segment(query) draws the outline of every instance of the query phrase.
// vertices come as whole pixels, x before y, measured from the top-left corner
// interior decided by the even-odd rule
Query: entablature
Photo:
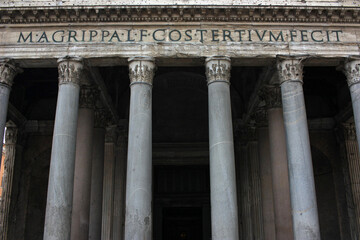
[[[40,7],[16,7],[0,5],[0,24],[7,24],[36,23],[61,23],[102,22],[198,22],[260,22],[269,23],[273,22],[278,23],[288,22],[297,23],[351,23],[360,24],[360,3],[354,3],[347,6],[337,6],[328,5],[320,6],[309,6],[305,5],[301,6],[275,5],[222,5],[218,6],[214,5],[160,5],[134,6],[128,5],[106,6],[52,6],[44,5]]]

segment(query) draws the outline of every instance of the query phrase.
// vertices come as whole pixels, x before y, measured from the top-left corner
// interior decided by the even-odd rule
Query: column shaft
[[[46,210],[44,236],[44,240],[66,240],[70,239],[71,215],[73,195],[74,174],[76,139],[77,120],[78,116],[79,94],[80,89],[79,84],[82,67],[82,65],[79,59],[70,59],[66,58],[59,61],[59,87],[54,129],[50,168]]]
[[[125,187],[124,183],[126,179],[125,177],[125,173],[124,169],[126,165],[126,138],[127,134],[122,130],[119,134],[115,164],[114,192],[114,200],[113,207],[114,205],[113,216],[113,227],[112,236],[113,240],[121,240],[123,235],[123,229],[122,227],[124,223],[123,221],[124,205],[125,197],[124,199],[125,191]]]
[[[289,240],[293,239],[292,221],[291,210],[290,193],[289,182],[288,165],[286,149],[286,144],[284,122],[282,108],[272,108],[268,110],[269,128],[270,146],[270,150],[272,173],[274,198],[275,220],[276,236],[278,240]]]
[[[129,60],[129,65],[131,86],[130,109],[129,123],[128,146],[127,177],[126,184],[126,204],[125,227],[125,240],[148,240],[152,239],[152,84],[155,67],[153,59],[149,58],[138,57]]]
[[[343,124],[344,127],[345,143],[348,166],[352,196],[354,212],[355,212],[355,223],[356,233],[359,234],[360,232],[360,160],[358,142],[356,137],[355,128],[354,124],[349,123],[347,124]]]
[[[77,136],[76,143],[76,152],[75,165],[74,182],[73,203],[71,229],[71,240],[88,240],[89,228],[90,199],[91,193],[91,175],[92,169],[91,169],[93,145],[94,123],[94,99],[95,97],[92,89],[87,86],[82,86],[80,93],[80,106],[78,116]]]
[[[111,240],[112,227],[113,207],[113,196],[114,180],[115,158],[115,145],[117,138],[117,131],[115,127],[110,127],[106,129],[106,139],[104,153],[104,166],[103,189],[103,194],[102,217],[102,225],[101,240]]]
[[[212,240],[235,240],[239,239],[238,226],[236,186],[234,150],[233,133],[231,112],[230,91],[229,83],[230,79],[230,59],[223,57],[214,57],[206,59],[206,72],[208,84],[209,114],[210,167],[211,206],[212,232]]]
[[[250,178],[252,189],[251,187],[252,195],[252,210],[251,208],[253,223],[253,231],[254,239],[262,240],[264,239],[263,228],[262,200],[261,191],[260,172],[259,153],[258,149],[258,145],[256,141],[250,141],[248,144],[248,154],[250,166],[250,172],[251,178]]]
[[[2,158],[3,140],[6,121],[7,113],[9,98],[10,93],[12,84],[13,84],[13,80],[15,76],[20,70],[17,68],[15,66],[10,60],[0,60],[0,165],[1,167]]]
[[[270,148],[268,128],[264,127],[260,127],[258,130],[258,144],[259,148],[260,168],[261,189],[262,197],[263,220],[264,222],[264,240],[276,240],[275,229],[274,204],[273,195],[273,190],[272,171],[270,155]]]
[[[94,129],[93,140],[92,163],[91,186],[90,210],[89,225],[89,240],[94,240],[101,239],[102,212],[102,206],[103,186],[104,164],[104,156],[105,134],[105,129],[97,125]],[[100,118],[102,120],[104,119]]]
[[[12,125],[7,125],[7,129],[5,135],[5,150],[4,169],[2,181],[2,188],[3,186],[0,205],[0,238],[4,240],[8,239],[8,229],[10,208],[13,185],[13,179],[15,160],[16,152],[16,148],[17,134],[18,130],[16,126]]]
[[[293,227],[295,240],[320,240],[320,234],[315,187],[308,130],[303,91],[302,84],[302,68],[301,59],[297,58],[281,58],[278,62],[278,68],[281,81],[281,87],[283,110],[283,114],[285,126],[289,174],[291,203],[292,207]]]
[[[354,119],[356,130],[357,139],[360,139],[360,83],[360,70],[360,57],[356,56],[358,57],[350,57],[345,64],[344,72],[347,78],[347,82],[349,87],[351,96],[353,109]],[[360,150],[360,141],[358,141],[358,146]]]
[[[250,178],[251,178],[250,173],[250,165],[248,155],[247,147],[243,146],[241,148],[241,155],[242,157],[240,167],[241,186],[242,212],[243,229],[242,238],[245,240],[252,240],[253,238],[253,232],[252,228],[253,224],[252,225],[253,220],[251,216],[251,198],[252,200],[251,187],[252,189]]]

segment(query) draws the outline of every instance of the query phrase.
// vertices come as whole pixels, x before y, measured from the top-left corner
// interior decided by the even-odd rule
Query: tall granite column
[[[6,121],[7,113],[9,98],[10,93],[13,82],[15,75],[21,70],[16,67],[12,61],[7,59],[2,59],[4,60],[0,60],[0,165],[1,167],[3,140]]]
[[[357,138],[356,129],[353,123],[343,123],[344,130],[345,144],[349,175],[350,179],[350,183],[352,195],[353,204],[355,215],[354,223],[356,230],[356,234],[360,234],[360,159],[359,148]]]
[[[303,81],[303,67],[302,62],[303,58],[287,56],[285,57],[278,57],[277,65],[281,86],[283,109],[283,114],[285,126],[286,139],[288,162],[291,200],[294,236],[294,240],[320,240],[320,232],[318,216],[315,186],[310,146],[304,97],[302,85]]]
[[[91,83],[81,84],[79,107],[77,131],[75,167],[74,179],[73,202],[72,214],[71,233],[71,240],[88,240],[89,228],[90,198],[91,194],[91,176],[92,168],[91,170],[93,145],[94,123],[94,111],[96,95],[96,90],[89,84]]]
[[[291,213],[290,191],[289,184],[288,161],[287,159],[286,144],[284,122],[282,105],[281,100],[281,91],[280,86],[267,86],[263,91],[263,98],[265,99],[267,110],[269,131],[270,145],[270,153],[273,187],[274,201],[275,217],[276,240],[289,240],[293,239],[293,229]]]
[[[346,62],[344,68],[344,72],[347,78],[347,81],[350,91],[352,102],[354,116],[354,120],[356,129],[356,134],[359,140],[360,132],[360,79],[360,56],[356,56],[358,57],[350,57]],[[358,146],[360,146],[360,141],[358,141]]]
[[[67,57],[59,60],[59,86],[53,138],[48,189],[45,221],[44,240],[66,240],[70,239],[71,221],[71,216],[73,196],[75,157],[77,125],[79,100],[80,82],[83,66],[81,59],[77,58],[71,58]]]
[[[262,200],[261,184],[260,177],[260,165],[259,152],[257,138],[258,134],[256,128],[251,125],[248,129],[248,141],[247,145],[248,149],[248,156],[249,170],[251,186],[251,210],[252,222],[253,226],[252,227],[254,239],[262,240],[264,239],[263,228]]]
[[[230,73],[231,65],[230,58],[226,57],[211,57],[206,59],[206,73],[208,85],[209,115],[209,134],[210,156],[210,177],[211,199],[212,240],[235,240],[239,239],[238,224],[238,215],[236,189],[235,164],[234,151],[233,132],[231,112],[230,89]]]
[[[241,192],[241,204],[242,212],[241,210],[242,222],[242,239],[246,240],[250,240],[254,239],[253,234],[253,220],[251,215],[252,197],[252,184],[250,180],[251,178],[250,169],[250,165],[248,155],[247,146],[243,145],[241,147],[241,156],[242,156],[240,164],[240,170]]]
[[[272,169],[270,155],[270,151],[269,132],[267,124],[267,115],[265,109],[260,109],[256,114],[256,121],[258,136],[258,143],[260,166],[260,175],[262,203],[262,207],[264,231],[264,240],[276,240],[275,226],[274,205],[273,190]]]
[[[13,185],[13,179],[15,160],[18,129],[14,124],[10,125],[6,124],[5,140],[5,144],[4,149],[5,147],[4,170],[2,180],[2,185],[3,187],[0,204],[0,239],[6,240],[8,235],[8,228],[9,218],[10,204]]]
[[[116,144],[118,135],[118,131],[116,126],[111,126],[106,128],[105,142],[104,157],[104,166],[103,189],[103,193],[102,216],[102,223],[101,240],[111,240],[112,229],[113,211],[113,194],[114,184],[115,162],[115,156]]]
[[[124,221],[123,217],[124,209],[124,205],[125,197],[124,199],[125,191],[125,185],[126,175],[124,169],[126,166],[127,142],[127,133],[125,129],[119,130],[119,136],[117,142],[117,146],[115,162],[114,190],[113,215],[112,240],[121,240],[123,235],[123,227]]]
[[[127,169],[126,192],[125,236],[125,240],[148,240],[152,239],[152,85],[155,68],[154,59],[147,57],[136,57],[129,59],[129,70],[131,94],[130,101],[129,131],[128,136],[128,152]]]
[[[94,117],[94,128],[92,148],[92,162],[91,166],[92,170],[91,177],[91,191],[90,204],[89,227],[89,240],[94,240],[101,239],[102,213],[103,182],[104,168],[104,158],[105,136],[105,119],[106,114],[104,109],[96,109]]]

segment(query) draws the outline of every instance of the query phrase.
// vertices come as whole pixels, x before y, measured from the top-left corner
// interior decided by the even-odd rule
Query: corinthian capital
[[[82,58],[74,57],[65,57],[58,60],[58,67],[59,81],[59,85],[64,84],[70,83],[78,85],[80,85],[81,75],[82,75],[83,65]]]
[[[155,72],[156,68],[154,61],[154,58],[148,57],[135,57],[129,59],[129,70],[130,84],[141,83],[152,85]]]
[[[355,140],[357,139],[356,132],[355,124],[353,123],[344,123],[342,124],[344,131],[344,133],[346,140]]]
[[[99,94],[98,90],[92,86],[84,85],[81,86],[80,94],[79,107],[82,108],[87,108],[94,109],[95,107],[95,103],[98,98]]]
[[[16,67],[12,61],[8,59],[2,59],[4,60],[0,60],[0,83],[9,87],[11,87],[13,83],[13,80],[16,74],[21,71],[20,69]]]
[[[102,108],[98,109],[95,109],[94,116],[94,127],[97,128],[105,128],[107,124],[108,120],[110,117],[110,115],[106,109]]]
[[[16,144],[18,135],[17,132],[18,134],[18,128],[15,126],[7,126],[5,133],[5,144]]]
[[[302,62],[305,58],[306,57],[296,56],[278,56],[277,59],[277,67],[280,80],[280,84],[287,81],[292,81],[299,82],[303,83],[303,66]]]
[[[345,63],[343,72],[346,76],[348,85],[349,87],[360,82],[360,57],[349,57]]]
[[[275,108],[281,108],[282,106],[281,90],[280,86],[276,85],[270,85],[261,89],[260,94],[260,98],[266,102],[266,108],[270,109]]]
[[[210,57],[206,59],[206,75],[208,84],[210,84],[213,82],[223,82],[230,83],[230,79],[231,61],[229,57],[221,56],[216,56],[214,57]]]

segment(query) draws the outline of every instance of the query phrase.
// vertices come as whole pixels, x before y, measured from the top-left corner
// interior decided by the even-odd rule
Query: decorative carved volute
[[[13,83],[13,80],[16,74],[20,72],[21,72],[21,70],[15,66],[15,65],[11,60],[7,59],[2,59],[4,60],[0,60],[0,83],[9,87],[11,87]]]
[[[87,108],[94,109],[95,107],[95,103],[98,98],[99,94],[99,91],[95,88],[93,86],[83,85],[81,87],[80,93],[79,108]]]
[[[349,87],[360,82],[360,57],[349,57],[345,63],[343,72],[346,76],[348,85]]]
[[[82,58],[74,57],[65,57],[58,60],[58,67],[59,81],[59,85],[69,83],[80,85],[81,78],[83,67],[83,65]]]
[[[269,109],[276,108],[280,108],[282,107],[282,103],[281,90],[280,86],[276,85],[270,85],[263,88],[262,88],[260,92],[259,97],[266,102],[266,108]]]
[[[231,73],[230,74],[231,68],[231,61],[229,57],[221,56],[213,56],[215,57],[210,57],[206,59],[206,75],[208,84],[210,84],[214,82],[223,82],[230,83],[230,79]]]
[[[143,83],[147,84],[152,85],[155,72],[156,68],[154,61],[154,58],[148,57],[135,57],[129,59],[129,69],[130,85],[137,83]]]
[[[303,83],[303,66],[302,62],[305,58],[306,57],[288,56],[278,56],[277,59],[277,67],[279,75],[280,80],[280,84],[287,81],[292,81],[299,82]]]

